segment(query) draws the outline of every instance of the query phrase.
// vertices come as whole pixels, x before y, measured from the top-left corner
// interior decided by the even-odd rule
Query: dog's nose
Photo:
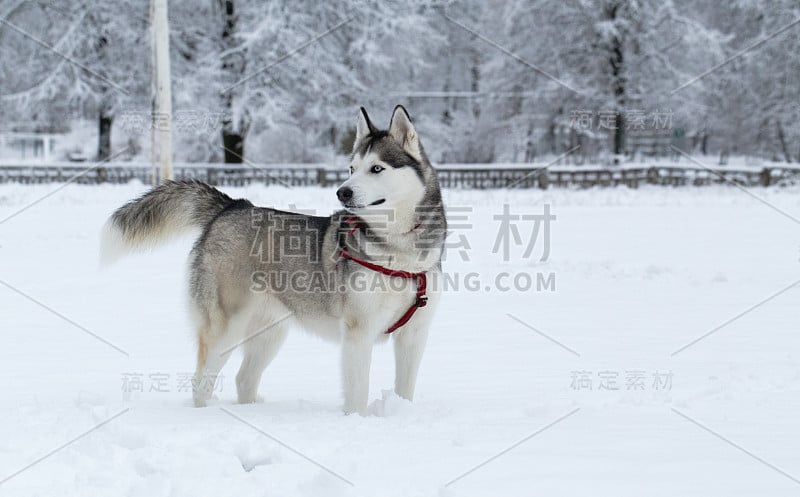
[[[342,187],[337,190],[337,196],[340,201],[344,203],[350,201],[353,196],[353,190],[349,187]]]

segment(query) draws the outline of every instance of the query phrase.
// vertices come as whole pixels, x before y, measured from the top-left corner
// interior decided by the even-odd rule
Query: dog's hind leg
[[[244,358],[236,377],[237,390],[239,403],[252,403],[257,401],[258,389],[263,372],[274,358],[285,340],[288,333],[288,327],[282,318],[278,317],[267,322],[260,327],[251,328],[250,334],[244,338],[242,345],[244,352]]]
[[[197,367],[193,381],[193,398],[195,407],[205,407],[211,397],[219,379],[219,373],[229,358],[232,352],[232,345],[226,335],[228,321],[223,318],[219,318],[215,320],[207,319],[200,326],[198,332],[198,346]]]

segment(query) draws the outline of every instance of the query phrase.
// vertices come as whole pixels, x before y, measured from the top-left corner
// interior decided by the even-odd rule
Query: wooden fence
[[[800,167],[788,165],[707,168],[693,165],[661,164],[624,165],[613,167],[589,166],[553,166],[545,168],[521,164],[517,165],[484,166],[472,165],[443,165],[436,167],[440,183],[445,188],[480,189],[513,188],[587,187],[624,185],[634,188],[646,184],[670,186],[725,184],[735,184],[747,187],[797,184],[800,180]],[[175,177],[181,179],[197,179],[213,185],[243,186],[255,183],[288,186],[331,186],[340,184],[349,176],[345,169],[334,169],[313,165],[267,165],[261,166],[218,164],[175,164],[174,170]],[[152,170],[149,165],[138,163],[115,163],[96,166],[69,162],[30,165],[18,164],[0,164],[0,183],[32,183],[73,182],[85,184],[110,183],[123,183],[136,179],[146,183],[152,183]]]

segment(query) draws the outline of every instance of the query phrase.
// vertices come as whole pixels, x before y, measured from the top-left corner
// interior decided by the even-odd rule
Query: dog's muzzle
[[[342,187],[337,190],[336,194],[339,201],[345,204],[351,201],[353,197],[353,190],[349,187]]]

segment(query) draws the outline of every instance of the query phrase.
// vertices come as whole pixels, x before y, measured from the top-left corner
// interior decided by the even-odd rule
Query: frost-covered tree
[[[37,119],[40,113],[47,114],[50,122],[58,120],[58,111],[71,110],[94,115],[98,128],[97,160],[102,160],[111,156],[111,131],[116,112],[122,105],[142,105],[149,88],[149,55],[147,26],[148,12],[146,4],[119,0],[108,0],[103,2],[72,3],[17,1],[8,7],[0,8],[7,23],[0,25],[0,34],[4,66],[1,96],[5,103],[13,105],[22,119]]]
[[[535,98],[552,102],[541,107],[548,115],[548,127],[563,123],[569,119],[565,113],[588,109],[595,115],[600,112],[608,112],[611,121],[607,127],[611,135],[610,150],[617,155],[625,151],[626,114],[637,109],[654,110],[671,106],[672,98],[670,92],[682,82],[683,74],[692,74],[691,67],[710,59],[707,53],[721,50],[713,31],[694,21],[689,13],[678,8],[672,0],[571,0],[556,5],[546,1],[534,2],[530,9],[522,9],[518,4],[508,5],[510,12],[503,16],[518,33],[524,25],[532,33],[533,40],[515,36],[517,53],[535,67],[526,66],[512,59],[503,62],[509,73],[516,74],[526,88],[539,93]]]
[[[258,146],[246,147],[247,137],[255,132],[268,140],[271,133],[282,138],[273,142],[288,141],[295,145],[295,160],[320,160],[313,151],[318,149],[339,150],[358,106],[385,97],[385,93],[398,89],[398,83],[414,79],[414,73],[429,64],[421,54],[431,43],[438,43],[438,36],[416,7],[398,10],[378,2],[318,2],[307,0],[291,4],[237,0],[188,0],[175,7],[172,38],[179,61],[175,63],[177,90],[176,99],[222,112],[225,116],[222,131],[222,153],[213,154],[229,162],[241,161],[243,157],[262,162],[277,160],[270,151]]]
[[[606,151],[618,155],[630,150],[630,112],[669,111],[674,128],[687,134],[685,148],[704,153],[758,154],[771,159],[800,160],[800,22],[800,8],[795,0],[738,0],[726,3],[709,0],[417,0],[413,2],[380,2],[376,0],[299,0],[291,4],[269,0],[186,0],[169,2],[174,109],[216,119],[216,125],[178,129],[176,160],[242,162],[328,161],[347,153],[357,106],[366,105],[377,120],[397,103],[407,105],[435,160],[451,162],[529,161],[574,150],[589,160]],[[120,107],[150,111],[150,61],[148,1],[71,2],[22,0],[0,0],[0,15],[15,27],[0,22],[0,111],[52,126],[68,114],[92,118],[98,126],[98,157],[110,156],[110,134]],[[575,125],[575,113],[589,111],[593,117],[589,130]],[[612,117],[600,126],[600,112]]]
[[[800,59],[800,5],[790,0],[765,1],[759,0],[742,0],[731,4],[721,16],[713,4],[705,4],[698,12],[705,23],[724,33],[728,33],[724,52],[710,66],[715,69],[693,86],[702,102],[708,109],[709,132],[716,147],[726,153],[756,153],[773,160],[798,161],[800,157]]]

